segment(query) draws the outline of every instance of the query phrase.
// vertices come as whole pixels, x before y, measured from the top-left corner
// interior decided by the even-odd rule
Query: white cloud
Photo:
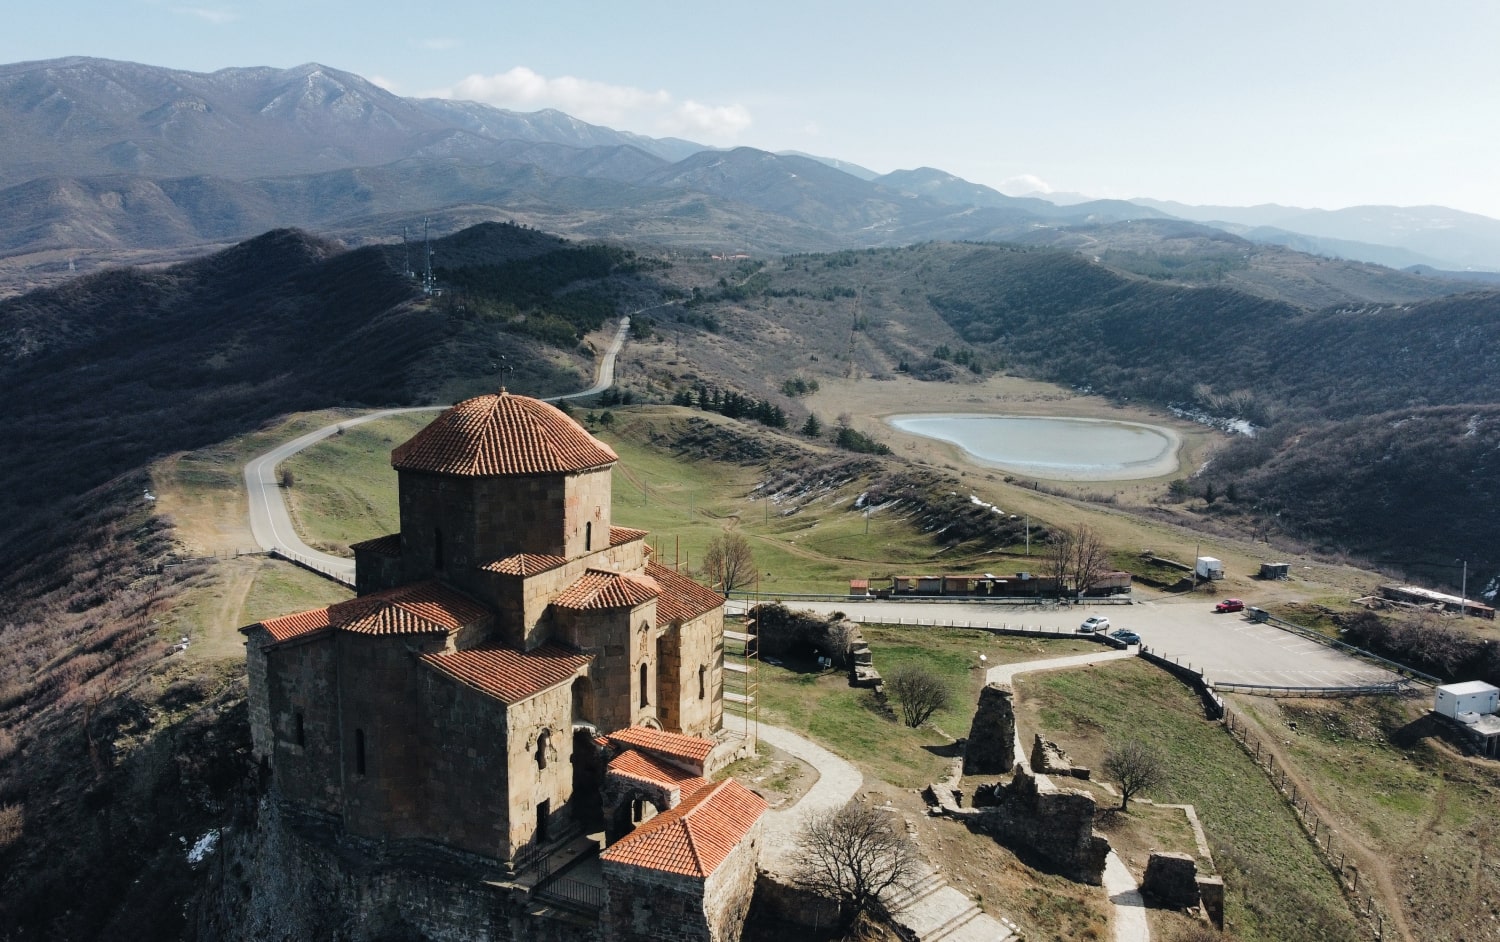
[[[1009,196],[1022,196],[1038,194],[1049,194],[1054,191],[1054,187],[1046,181],[1032,174],[1014,176],[1000,182],[996,188],[1002,193]]]
[[[175,7],[173,12],[198,18],[215,25],[223,25],[237,20],[240,16],[237,12],[220,8],[188,7]]]
[[[690,100],[684,102],[675,109],[674,116],[682,125],[681,133],[695,133],[721,137],[733,137],[748,127],[752,120],[748,110],[741,105],[709,106]]]
[[[740,104],[708,105],[692,100],[678,102],[665,90],[652,91],[569,76],[546,77],[525,66],[517,66],[505,72],[491,75],[470,75],[448,89],[437,92],[436,97],[474,100],[505,108],[525,111],[554,108],[587,122],[649,134],[689,134],[712,139],[732,138],[753,123],[749,110]]]
[[[367,76],[369,82],[374,85],[384,90],[395,94],[399,92],[397,83],[382,76],[376,75]]]

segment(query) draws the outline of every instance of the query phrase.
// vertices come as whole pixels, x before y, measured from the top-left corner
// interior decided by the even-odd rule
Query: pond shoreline
[[[883,422],[899,431],[956,446],[966,461],[981,467],[994,468],[1043,479],[1063,481],[1127,481],[1158,477],[1178,471],[1183,441],[1176,431],[1157,425],[1118,419],[1013,414],[948,412],[944,413],[905,413],[882,416]]]

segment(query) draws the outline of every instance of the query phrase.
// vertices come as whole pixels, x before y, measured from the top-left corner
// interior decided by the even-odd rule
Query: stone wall
[[[505,712],[509,795],[509,840],[512,853],[537,841],[539,828],[546,828],[546,840],[554,840],[573,824],[573,780],[572,691],[570,685],[559,685],[519,703],[509,705]],[[545,824],[539,814],[544,808],[549,812]],[[465,816],[469,822],[485,819]],[[450,735],[457,731],[443,730],[443,734]],[[473,786],[484,787],[479,780]]]
[[[982,688],[974,718],[965,744],[963,771],[965,775],[993,775],[1010,773],[1016,761],[1016,730],[1012,690],[1007,684],[991,683]]]
[[[755,889],[756,873],[763,826],[759,821],[731,853],[706,879],[604,861],[604,873],[610,900],[602,916],[602,938],[608,942],[739,942]]]
[[[342,942],[382,942],[418,938],[432,942],[591,942],[598,939],[598,924],[587,920],[546,918],[527,914],[525,897],[491,881],[498,875],[461,856],[428,849],[403,850],[339,834],[336,828],[285,811],[279,800],[264,798],[256,814],[225,831],[212,865],[206,868],[204,892],[189,914],[194,937],[232,942],[260,942],[267,939],[333,939]]]
[[[556,615],[556,638],[563,643],[596,655],[589,674],[591,714],[576,718],[595,724],[601,733],[607,733],[644,722],[658,723],[657,709],[660,702],[658,651],[656,623],[656,604],[655,599],[629,610],[557,610]],[[640,668],[646,666],[645,703],[641,697]]]
[[[664,636],[659,667],[661,710],[660,719],[667,730],[695,736],[711,737],[722,725],[722,696],[724,673],[723,609],[716,609],[697,618],[671,627]]]
[[[1094,885],[1101,884],[1105,861],[1110,849],[1108,839],[1092,830],[1097,802],[1086,792],[1058,788],[1019,769],[1011,782],[988,793],[989,804],[965,818],[972,829],[988,834],[1023,857],[1032,856],[1069,878]],[[975,805],[982,799],[976,793]]]
[[[509,828],[513,810],[507,799],[511,775],[504,744],[509,731],[505,706],[425,665],[419,665],[418,711],[404,720],[427,731],[430,737],[422,762],[423,785],[422,816],[429,839],[499,860],[509,859],[515,851]]]
[[[339,702],[335,661],[336,639],[330,632],[279,646],[267,652],[256,651],[250,665],[263,658],[266,669],[265,679],[266,717],[265,732],[273,774],[284,793],[320,810],[342,814],[344,757],[338,710]],[[260,686],[251,675],[251,695]],[[269,634],[261,630],[254,637],[269,640]],[[300,714],[302,731],[299,745],[297,727]],[[258,649],[258,642],[252,638],[251,647]]]
[[[1039,734],[1035,734],[1030,757],[1031,770],[1036,773],[1050,775],[1061,775],[1086,780],[1091,777],[1091,769],[1074,765],[1068,754],[1057,744],[1045,739]]]

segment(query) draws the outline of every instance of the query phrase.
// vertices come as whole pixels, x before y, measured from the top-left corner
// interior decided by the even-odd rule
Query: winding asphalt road
[[[288,513],[276,475],[277,466],[296,453],[345,429],[389,416],[412,412],[442,410],[447,406],[425,406],[382,410],[332,424],[301,436],[253,459],[245,465],[244,475],[247,492],[252,536],[261,549],[311,568],[347,585],[354,585],[354,560],[321,553],[306,545],[297,533]],[[616,360],[629,333],[630,317],[624,316],[600,363],[594,384],[582,391],[549,398],[544,401],[559,401],[595,395],[613,386]]]

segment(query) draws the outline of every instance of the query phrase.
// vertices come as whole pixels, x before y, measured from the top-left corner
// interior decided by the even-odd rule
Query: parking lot
[[[1078,605],[1051,609],[980,602],[788,601],[787,606],[825,612],[842,611],[855,621],[878,623],[930,623],[981,626],[1020,625],[1073,632],[1090,614],[1109,617],[1112,630],[1123,628],[1137,632],[1152,651],[1203,672],[1213,682],[1278,687],[1354,687],[1387,683],[1397,679],[1396,674],[1295,634],[1249,620],[1246,613],[1214,614],[1214,600],[1200,596],[1189,598],[1164,597],[1144,598],[1132,604]],[[742,610],[742,603],[734,603],[730,611]]]

